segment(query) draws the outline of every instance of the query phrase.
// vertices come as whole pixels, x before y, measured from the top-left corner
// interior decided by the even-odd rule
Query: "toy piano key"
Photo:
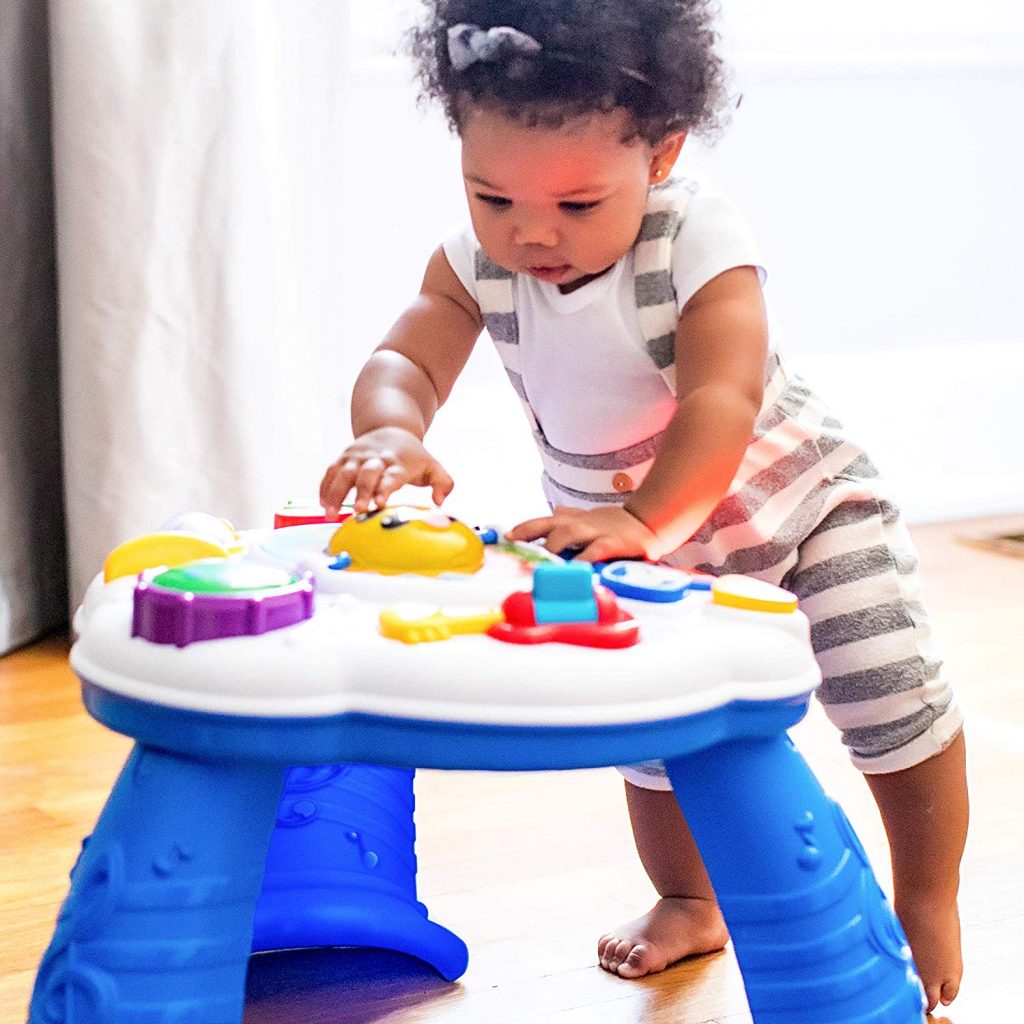
[[[623,560],[609,563],[603,567],[600,573],[600,582],[618,596],[647,602],[664,603],[679,601],[690,588],[694,580],[688,573],[669,567],[639,561]]]
[[[712,586],[713,603],[720,606],[751,611],[776,614],[791,614],[798,609],[798,599],[793,593],[763,581],[736,574],[731,574],[716,579]]]

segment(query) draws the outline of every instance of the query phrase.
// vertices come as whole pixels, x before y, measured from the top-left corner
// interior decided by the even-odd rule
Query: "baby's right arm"
[[[438,409],[446,401],[484,326],[479,308],[452,269],[441,247],[430,258],[418,297],[401,316],[363,368],[354,387],[350,408],[354,441],[328,469],[320,486],[320,500],[328,515],[334,515],[353,488],[356,511],[366,511],[373,504],[381,508],[396,489],[406,483],[432,487],[434,502],[439,505],[451,490],[454,483],[439,462],[423,447],[423,438]]]

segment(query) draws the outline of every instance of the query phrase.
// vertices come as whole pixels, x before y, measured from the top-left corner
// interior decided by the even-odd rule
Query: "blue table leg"
[[[240,1024],[254,910],[284,775],[283,766],[204,762],[137,745],[126,764],[91,837],[83,845],[51,944],[41,963],[30,1007],[29,1024]]]
[[[730,931],[755,1024],[920,1024],[924,1019],[921,987],[901,927],[879,887],[861,845],[841,809],[829,799],[792,742],[785,735],[732,741],[677,758],[666,765],[673,787],[706,865]]]
[[[335,946],[377,947],[405,953],[430,963],[448,981],[463,975],[469,961],[466,945],[457,935],[429,920],[427,909],[417,898],[413,780],[414,770],[354,764],[291,768],[288,772],[266,861],[263,891],[256,907],[253,950]]]

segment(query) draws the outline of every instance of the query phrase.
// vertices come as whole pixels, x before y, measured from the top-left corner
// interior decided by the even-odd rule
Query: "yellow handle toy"
[[[492,626],[504,620],[504,615],[499,609],[493,608],[451,613],[440,607],[426,611],[418,605],[415,609],[389,607],[380,613],[379,626],[382,635],[409,644],[445,640],[454,635],[485,633]]]

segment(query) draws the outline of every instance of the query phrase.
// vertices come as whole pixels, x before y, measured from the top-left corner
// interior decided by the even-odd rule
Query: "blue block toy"
[[[594,592],[594,578],[592,568],[589,563],[570,562],[565,564],[539,564],[534,571],[533,584],[534,611],[537,623],[598,622],[598,610]]]

